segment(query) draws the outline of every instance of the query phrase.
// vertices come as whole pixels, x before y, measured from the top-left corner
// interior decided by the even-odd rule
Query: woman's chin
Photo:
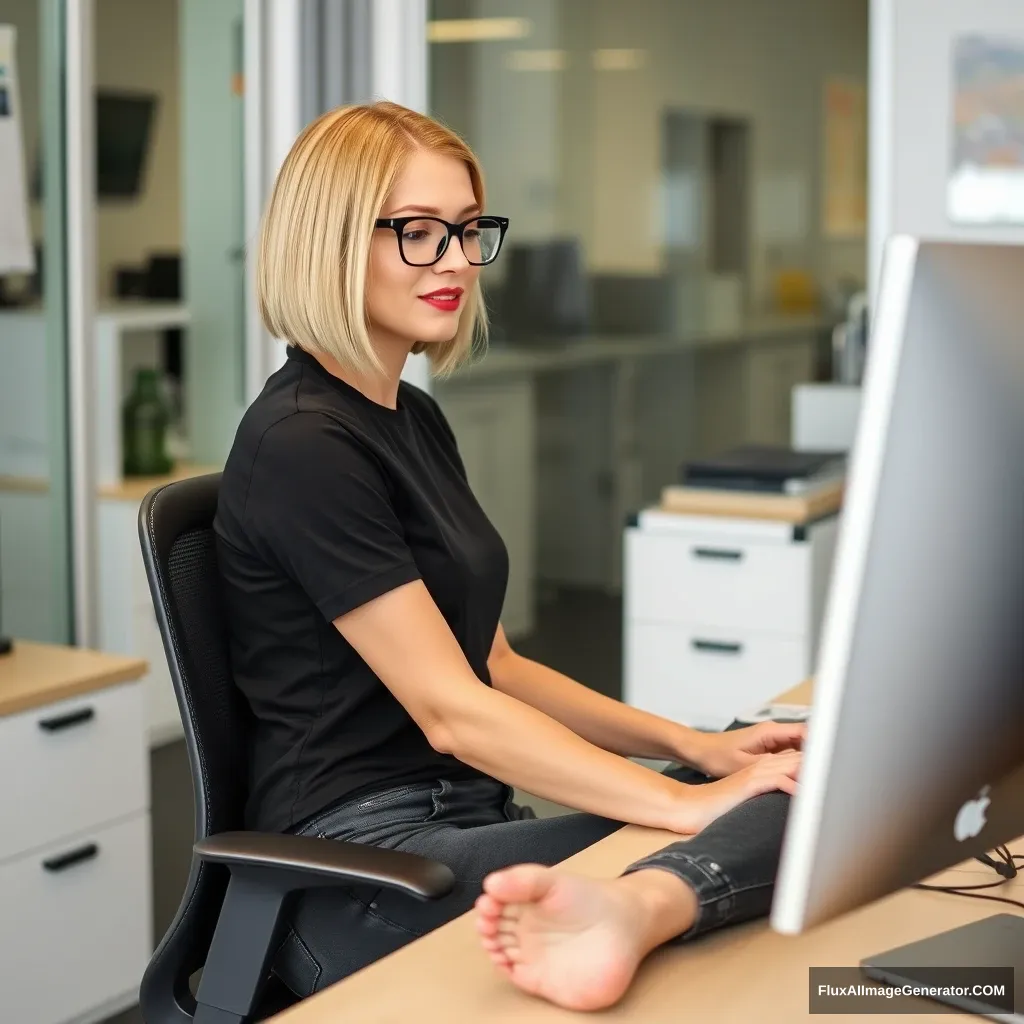
[[[426,345],[444,344],[451,341],[456,335],[458,328],[458,318],[453,318],[449,323],[440,323],[436,322],[423,325],[417,336],[417,340]]]

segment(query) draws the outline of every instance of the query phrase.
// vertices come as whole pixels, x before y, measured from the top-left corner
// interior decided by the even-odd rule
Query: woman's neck
[[[375,374],[361,374],[347,369],[331,356],[316,354],[318,362],[330,373],[356,389],[373,402],[391,409],[396,409],[399,385],[403,368],[411,347],[406,342],[402,346],[392,345],[375,346],[378,357],[383,365],[383,372]]]

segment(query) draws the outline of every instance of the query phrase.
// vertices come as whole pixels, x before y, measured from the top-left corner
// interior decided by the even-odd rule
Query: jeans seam
[[[711,886],[718,888],[724,885],[728,892],[737,892],[736,888],[730,876],[720,866],[715,871],[701,862],[701,858],[685,852],[665,851],[640,860],[635,867],[649,867],[668,860],[677,861],[697,869]]]
[[[359,802],[352,810],[357,811],[373,807],[385,799],[399,797],[422,787],[419,785],[409,785],[384,791],[369,797]]]
[[[418,938],[425,934],[424,932],[412,929],[388,918],[376,909],[376,899],[369,904],[362,903],[362,901],[356,900],[363,905],[366,915],[375,919],[408,935]]]
[[[444,800],[452,791],[451,782],[441,779],[431,792],[431,796],[433,807],[433,811],[429,820],[431,821],[444,814],[447,809]]]

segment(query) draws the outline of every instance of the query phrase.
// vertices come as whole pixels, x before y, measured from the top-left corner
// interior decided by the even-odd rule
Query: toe
[[[486,878],[483,884],[485,892],[505,903],[529,903],[541,900],[553,883],[553,872],[543,865],[531,864],[523,864],[493,873]]]
[[[479,896],[475,902],[475,908],[480,916],[495,920],[502,915],[506,906],[493,897],[485,893]]]

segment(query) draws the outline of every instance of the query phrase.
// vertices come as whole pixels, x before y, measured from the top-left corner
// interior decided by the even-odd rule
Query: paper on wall
[[[9,25],[0,25],[0,274],[19,272],[29,273],[35,271],[35,260],[30,237],[22,126],[16,62],[16,29]]]

